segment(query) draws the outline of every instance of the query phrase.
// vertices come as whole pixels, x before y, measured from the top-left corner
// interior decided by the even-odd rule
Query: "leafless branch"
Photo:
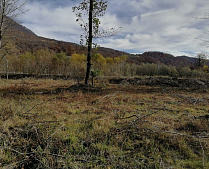
[[[41,103],[39,103],[33,106],[33,107],[22,114],[23,115],[28,113],[38,106],[45,104],[48,102],[53,100],[57,98],[56,97],[54,98],[48,99],[48,100]]]
[[[60,130],[66,125],[64,123],[62,126],[58,128],[55,132],[50,135],[46,140],[47,141]]]
[[[0,146],[1,149],[9,150],[16,153],[24,156],[24,155],[28,155],[33,154],[33,152],[29,153],[23,153],[14,149],[7,147]]]
[[[0,49],[3,49],[4,47],[3,45],[2,47],[3,36],[4,38],[5,34],[8,30],[13,24],[14,20],[20,15],[26,12],[26,11],[23,10],[23,8],[27,2],[28,0],[23,1],[25,2],[20,2],[20,0],[1,0],[0,3]],[[4,54],[1,54],[2,59],[4,56]]]
[[[203,146],[201,142],[201,140],[199,140],[200,145],[202,150],[202,157],[203,167],[205,167],[205,152]]]

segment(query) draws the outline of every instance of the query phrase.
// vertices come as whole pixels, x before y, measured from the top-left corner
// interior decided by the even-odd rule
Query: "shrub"
[[[183,67],[179,69],[179,75],[182,77],[190,77],[192,72],[190,68],[188,67]]]

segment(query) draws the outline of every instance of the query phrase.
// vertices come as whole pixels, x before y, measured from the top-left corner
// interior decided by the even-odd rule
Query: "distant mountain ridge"
[[[128,59],[129,62],[138,64],[147,63],[162,64],[169,65],[177,67],[184,67],[182,66],[194,67],[197,65],[198,61],[198,59],[193,57],[185,56],[176,56],[176,57],[170,54],[165,53],[161,52],[152,51],[148,52],[144,52],[143,54],[131,55]],[[206,64],[209,65],[209,61],[207,59]]]
[[[11,28],[11,30],[16,48],[19,50],[19,54],[22,54],[26,52],[33,52],[37,50],[44,49],[49,49],[54,51],[57,53],[64,52],[68,55],[70,56],[74,53],[86,53],[86,48],[78,44],[70,42],[58,41],[58,40],[37,36],[34,32],[20,24],[16,23],[18,22],[13,22],[13,24]],[[176,66],[186,66],[193,67],[197,62],[197,58],[190,57],[186,56],[178,56],[176,57],[170,54],[159,52],[153,51],[145,52],[142,54],[133,55],[126,52],[121,51],[103,47],[98,48],[98,53],[102,54],[105,57],[117,57],[123,55],[128,55],[128,62],[137,64],[148,63],[162,64]],[[209,66],[209,61],[207,63]]]

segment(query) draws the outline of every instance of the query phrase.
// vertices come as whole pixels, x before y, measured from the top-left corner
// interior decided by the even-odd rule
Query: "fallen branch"
[[[23,155],[30,155],[35,153],[33,152],[27,153],[23,153],[11,148],[5,147],[0,146],[1,149],[4,149],[9,150],[18,154]]]
[[[41,103],[39,103],[35,105],[30,109],[26,111],[26,112],[21,115],[23,115],[28,113],[38,106],[45,104],[45,103],[50,101],[56,99],[56,97],[54,98],[48,99],[48,100]]]

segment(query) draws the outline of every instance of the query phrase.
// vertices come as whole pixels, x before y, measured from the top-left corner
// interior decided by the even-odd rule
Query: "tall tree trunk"
[[[92,45],[93,33],[92,35],[93,27],[93,15],[92,17],[93,9],[93,0],[90,0],[89,13],[89,29],[88,44],[88,48],[87,63],[87,68],[86,73],[85,84],[88,85],[89,83],[90,74],[91,68],[91,53]]]
[[[5,12],[6,4],[5,0],[3,0],[0,5],[1,5],[1,9],[0,14],[1,14],[0,23],[0,50],[2,48],[2,44],[3,30],[4,22]]]

